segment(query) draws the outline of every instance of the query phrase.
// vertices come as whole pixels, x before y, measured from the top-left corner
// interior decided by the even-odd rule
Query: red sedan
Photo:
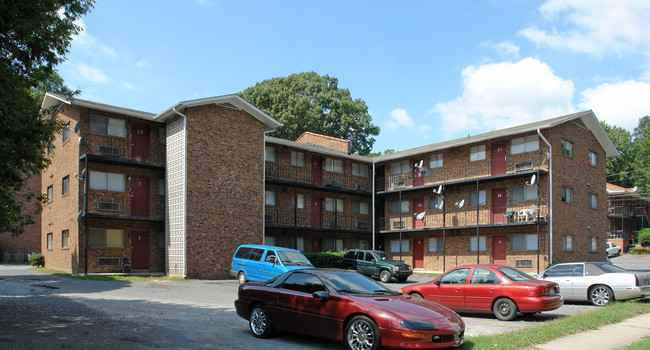
[[[458,266],[430,282],[417,284],[405,287],[400,292],[436,302],[456,311],[487,312],[493,312],[499,320],[511,320],[516,317],[518,311],[524,314],[529,314],[556,309],[563,305],[563,300],[559,293],[559,287],[557,283],[538,280],[521,271],[510,267],[498,265],[480,265]]]
[[[368,350],[377,349],[383,346],[395,348],[444,348],[463,344],[465,326],[463,320],[453,311],[443,306],[424,300],[402,295],[387,288],[375,281],[354,271],[327,269],[306,269],[289,271],[265,283],[245,283],[240,285],[235,306],[238,315],[248,321],[254,337],[263,338],[271,336],[275,330],[282,330],[338,340],[342,340],[348,349]]]

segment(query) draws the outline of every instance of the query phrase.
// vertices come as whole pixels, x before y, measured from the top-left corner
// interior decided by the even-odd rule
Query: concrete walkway
[[[552,350],[563,349],[578,349],[605,350],[622,348],[629,345],[637,342],[650,335],[650,313],[631,318],[619,323],[605,326],[595,330],[585,332],[567,336],[544,344],[535,346],[534,349]]]

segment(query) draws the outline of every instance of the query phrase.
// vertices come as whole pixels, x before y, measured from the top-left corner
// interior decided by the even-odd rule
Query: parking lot
[[[35,347],[78,348],[118,346],[124,348],[187,348],[210,347],[237,349],[260,348],[304,349],[339,349],[340,343],[291,334],[285,334],[266,340],[254,338],[249,332],[247,322],[235,314],[233,302],[236,298],[238,285],[235,280],[217,281],[150,282],[129,283],[76,280],[49,275],[29,270],[28,266],[0,265],[0,328],[4,330],[0,336],[0,348],[30,349]],[[499,321],[491,314],[461,314],[466,323],[467,335],[496,334],[527,327],[547,320],[588,311],[595,307],[585,303],[565,305],[559,309],[527,317],[521,316],[511,322]],[[611,260],[616,264],[637,264],[640,268],[650,269],[650,257],[644,257],[640,260],[624,256]],[[431,275],[415,274],[406,284],[432,280]],[[390,283],[389,288],[398,290],[404,284]]]

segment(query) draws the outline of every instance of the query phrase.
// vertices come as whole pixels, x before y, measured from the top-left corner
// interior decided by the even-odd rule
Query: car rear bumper
[[[548,311],[556,309],[563,305],[563,300],[562,296],[558,295],[552,295],[554,296],[536,297],[531,297],[521,298],[515,301],[521,313],[531,313],[535,312]]]
[[[639,298],[647,296],[650,296],[650,286],[641,286],[643,287],[633,286],[635,287],[615,288],[613,289],[616,300],[623,300]]]

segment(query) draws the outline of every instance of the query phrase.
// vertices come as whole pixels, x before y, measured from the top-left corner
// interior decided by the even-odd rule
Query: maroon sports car
[[[446,306],[456,311],[487,312],[493,312],[499,320],[511,320],[516,317],[518,311],[526,315],[556,309],[563,305],[563,300],[559,293],[559,287],[557,283],[539,280],[525,273],[514,268],[498,265],[477,264],[457,267],[440,276],[431,282],[415,284],[402,288],[401,292],[436,302]]]
[[[241,284],[235,304],[237,314],[248,321],[254,337],[265,338],[271,336],[275,330],[283,330],[343,341],[347,349],[378,349],[382,346],[397,348],[441,348],[457,346],[463,344],[465,326],[463,320],[453,311],[445,307],[419,298],[415,298],[392,291],[375,281],[354,271],[327,269],[292,270],[267,282]]]

